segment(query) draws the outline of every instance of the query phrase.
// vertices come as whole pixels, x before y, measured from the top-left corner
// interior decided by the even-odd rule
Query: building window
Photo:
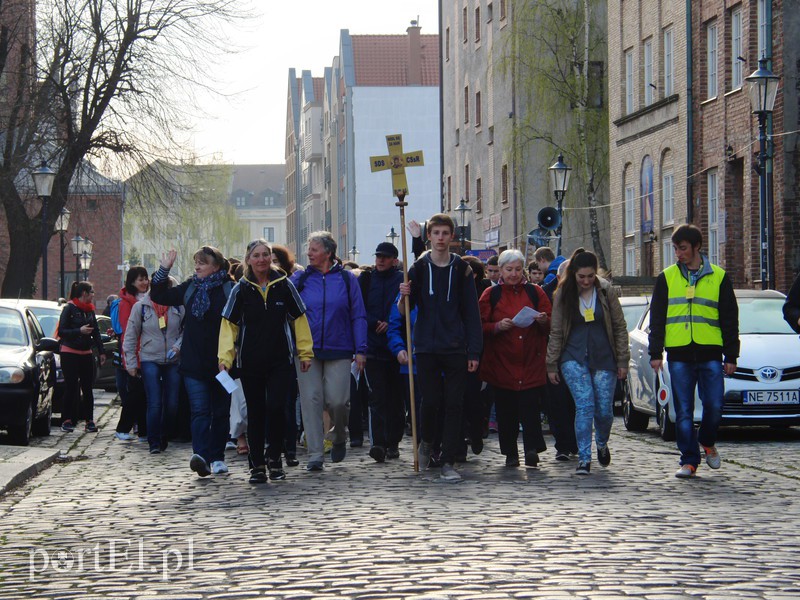
[[[673,32],[671,28],[664,31],[664,96],[666,97],[671,96],[674,92],[674,49]]]
[[[501,169],[501,201],[503,204],[507,204],[509,199],[508,180],[508,165],[503,165]],[[501,7],[504,5],[501,1]]]
[[[465,178],[464,183],[464,198],[465,202],[469,202],[470,196],[470,181],[469,166],[468,163],[465,167],[464,174]]]
[[[489,145],[493,144],[494,140],[494,126],[489,126],[488,131],[488,143]]]
[[[491,22],[493,19],[493,3],[488,1],[487,6],[487,22]]]
[[[644,44],[644,88],[645,104],[646,106],[652,104],[655,98],[655,85],[653,81],[653,58],[652,39],[647,39]]]
[[[715,98],[717,95],[717,50],[718,46],[717,35],[717,26],[715,21],[706,27],[707,55],[707,98]]]
[[[450,28],[448,27],[445,32],[445,60],[448,61],[450,60]]]
[[[634,186],[628,186],[625,190],[624,222],[626,236],[627,235],[632,235],[636,232],[635,213],[635,203],[636,199],[635,188]]]
[[[465,6],[462,11],[463,36],[463,41],[465,44],[468,40],[468,10],[466,6]]]
[[[476,91],[475,98],[475,126],[480,128],[481,122],[481,93]]]
[[[270,196],[266,196],[264,199],[264,206],[269,207],[274,206],[275,202],[274,201],[274,197]]]
[[[669,225],[674,223],[674,179],[672,173],[665,173],[662,178],[662,225]]]
[[[605,84],[604,75],[604,61],[590,61],[589,66],[588,90],[587,107],[598,109],[603,108]]]
[[[757,11],[758,41],[758,52],[757,59],[767,55],[767,0],[758,0]]]
[[[451,176],[448,176],[447,179],[446,202],[446,208],[448,212],[452,210],[452,181]]]
[[[626,114],[631,114],[634,110],[634,81],[633,58],[633,54],[632,50],[625,51],[625,98]]]
[[[243,196],[237,196],[235,200],[236,202],[236,207],[242,207],[246,206],[246,198]]]
[[[742,13],[741,6],[732,11],[731,16],[731,89],[737,89],[741,87],[743,82],[742,38]]]
[[[636,252],[635,247],[631,244],[625,245],[625,275],[633,277],[637,276],[638,272],[636,264]]]
[[[718,186],[718,176],[716,168],[708,172],[707,177],[708,193],[707,191],[708,203],[708,245],[707,250],[710,263],[719,264],[719,209]]]
[[[499,0],[500,12],[500,18],[501,20],[506,19],[507,14],[506,11],[506,0]]]
[[[662,238],[663,241],[662,246],[662,269],[666,268],[676,262],[676,255],[671,240],[671,232],[667,232],[670,234],[665,233]]]
[[[469,86],[465,86],[464,91],[464,123],[469,123],[469,105],[470,101],[469,92]]]
[[[455,141],[454,145],[457,146],[459,146],[460,142],[460,129],[457,128],[455,131]]]
[[[477,177],[476,182],[476,213],[482,213],[482,179]]]
[[[481,31],[480,10],[479,6],[475,8],[475,43],[480,42],[481,36]]]
[[[89,211],[97,211],[98,209],[98,201],[95,199],[88,199],[86,203],[86,210]]]
[[[270,242],[274,242],[275,241],[274,237],[275,229],[274,227],[264,227],[263,230],[263,237],[266,241]]]

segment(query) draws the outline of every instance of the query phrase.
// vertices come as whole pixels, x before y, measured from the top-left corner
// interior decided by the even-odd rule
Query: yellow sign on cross
[[[386,135],[387,144],[389,152],[389,156],[376,156],[370,157],[371,171],[374,172],[391,169],[392,175],[393,197],[406,196],[408,193],[408,186],[405,171],[406,167],[424,166],[423,151],[416,151],[403,153],[402,144],[402,137],[400,134]]]

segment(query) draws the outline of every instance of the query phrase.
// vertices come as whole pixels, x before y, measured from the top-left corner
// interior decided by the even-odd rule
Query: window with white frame
[[[662,242],[662,269],[664,269],[676,262],[676,257],[673,245],[671,239],[665,235],[666,239]]]
[[[633,58],[633,54],[632,50],[625,51],[625,77],[626,87],[625,91],[626,113],[627,114],[633,113],[634,109],[634,81]]]
[[[236,206],[238,207],[242,207],[246,206],[246,198],[243,196],[237,196],[236,199]]]
[[[673,31],[671,27],[664,31],[664,52],[663,56],[664,60],[664,97],[674,94],[674,46]]]
[[[625,190],[624,222],[625,232],[626,236],[634,234],[636,230],[635,215],[635,207],[636,195],[634,186],[628,186]]]
[[[707,98],[713,98],[717,96],[717,50],[718,46],[717,33],[717,25],[715,21],[706,26],[707,58]]]
[[[270,242],[274,242],[275,234],[275,228],[273,227],[264,227],[263,230],[263,237],[266,241]]]
[[[636,261],[636,252],[634,244],[630,244],[625,246],[625,276],[637,276],[638,272]]]
[[[673,173],[669,172],[664,174],[662,177],[662,225],[669,225],[674,223],[674,180]]]
[[[743,61],[739,59],[742,57],[742,11],[740,6],[731,12],[731,89],[737,89],[741,87],[743,82]]]
[[[757,59],[767,55],[767,0],[758,0],[757,11],[758,41],[758,52]]]
[[[708,257],[711,262],[715,264],[719,264],[719,209],[718,186],[718,174],[716,169],[711,169],[707,175],[707,185],[708,189],[707,193],[708,201],[708,242],[707,247]]]
[[[652,39],[647,39],[644,44],[644,77],[645,105],[649,105],[652,104],[655,98],[655,85],[653,81],[653,54]]]

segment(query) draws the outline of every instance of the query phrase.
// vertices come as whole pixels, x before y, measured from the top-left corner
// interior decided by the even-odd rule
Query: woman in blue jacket
[[[336,256],[337,245],[329,232],[314,232],[309,236],[307,253],[309,265],[305,271],[295,273],[291,279],[306,306],[306,314],[312,334],[314,357],[307,372],[297,371],[303,422],[309,453],[308,471],[321,471],[323,467],[323,408],[327,408],[331,414],[333,441],[331,462],[341,462],[346,456],[347,425],[349,417],[350,375],[351,363],[355,360],[357,371],[362,372],[366,363],[367,335],[366,313],[357,280],[349,271],[345,271]]]

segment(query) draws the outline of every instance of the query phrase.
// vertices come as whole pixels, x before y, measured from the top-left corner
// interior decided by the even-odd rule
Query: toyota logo
[[[759,374],[760,378],[767,381],[771,381],[777,378],[778,374],[778,370],[773,367],[764,367],[759,370]]]

